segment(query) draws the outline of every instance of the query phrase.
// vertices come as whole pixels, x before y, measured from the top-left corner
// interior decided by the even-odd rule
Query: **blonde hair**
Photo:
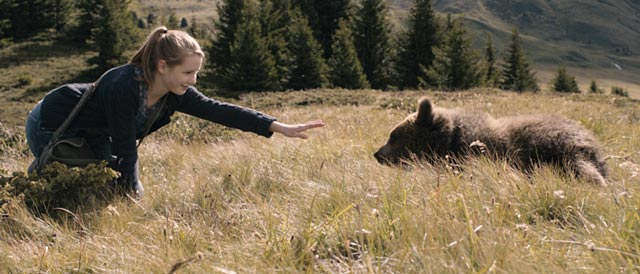
[[[160,26],[153,30],[139,50],[134,55],[129,62],[143,69],[143,80],[149,84],[153,81],[158,61],[163,59],[170,68],[181,64],[187,55],[196,54],[204,57],[204,53],[196,40],[185,32],[177,30],[168,30],[165,26]]]

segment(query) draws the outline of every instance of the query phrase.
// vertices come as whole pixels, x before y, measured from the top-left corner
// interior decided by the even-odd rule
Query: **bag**
[[[84,92],[78,102],[65,120],[56,130],[53,134],[52,138],[49,143],[45,146],[39,157],[36,158],[28,168],[28,173],[36,172],[41,172],[44,167],[54,162],[59,162],[71,167],[84,167],[92,163],[98,163],[103,160],[97,157],[83,137],[66,138],[62,138],[63,134],[88,100],[92,96],[103,77],[113,69],[111,69],[100,76],[98,80],[90,84],[89,88]]]
[[[91,149],[89,145],[83,137],[76,137],[74,138],[63,139],[46,147],[45,148],[39,158],[39,166],[43,166],[55,162],[59,162],[72,167],[84,167],[92,163],[98,163],[103,160],[95,156],[94,152]]]

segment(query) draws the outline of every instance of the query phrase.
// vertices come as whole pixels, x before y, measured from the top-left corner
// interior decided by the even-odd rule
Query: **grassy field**
[[[639,104],[633,100],[605,95],[518,94],[492,90],[479,90],[457,93],[414,91],[400,92],[318,90],[246,96],[237,103],[262,109],[289,123],[322,118],[327,127],[310,132],[310,140],[295,140],[277,136],[267,139],[246,133],[230,132],[225,138],[207,139],[196,132],[217,132],[214,125],[204,126],[182,115],[173,124],[150,137],[141,148],[141,174],[147,193],[140,202],[119,198],[106,207],[90,212],[70,212],[68,218],[35,217],[22,206],[14,207],[0,222],[0,271],[8,273],[159,273],[175,271],[179,273],[292,273],[309,272],[332,273],[602,273],[609,272],[630,273],[640,271],[640,214],[638,210],[640,182]],[[469,160],[460,172],[419,162],[411,170],[379,165],[371,155],[386,141],[389,130],[413,109],[418,98],[426,94],[440,106],[482,109],[496,116],[529,113],[556,113],[575,119],[591,130],[602,144],[610,174],[610,186],[603,188],[586,183],[546,167],[538,168],[530,178],[502,163],[482,158]],[[31,158],[17,154],[0,159],[0,169],[11,171],[25,170]]]

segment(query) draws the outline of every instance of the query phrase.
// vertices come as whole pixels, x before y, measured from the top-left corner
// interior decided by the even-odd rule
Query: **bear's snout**
[[[379,163],[384,164],[386,162],[385,158],[384,158],[379,150],[378,151],[373,154],[373,155]]]
[[[392,165],[394,161],[391,159],[394,157],[389,157],[388,152],[384,151],[386,150],[386,146],[382,146],[377,152],[376,151],[373,155],[380,164],[391,165]]]

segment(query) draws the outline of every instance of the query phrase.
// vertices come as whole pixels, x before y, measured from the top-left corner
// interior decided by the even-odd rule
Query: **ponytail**
[[[204,57],[204,54],[196,40],[185,32],[177,30],[168,30],[165,26],[160,26],[153,30],[139,50],[134,55],[128,62],[139,67],[143,70],[143,80],[149,84],[154,80],[154,76],[157,69],[157,64],[160,60],[164,60],[170,68],[171,67],[181,64],[183,60],[187,55],[196,54]]]

